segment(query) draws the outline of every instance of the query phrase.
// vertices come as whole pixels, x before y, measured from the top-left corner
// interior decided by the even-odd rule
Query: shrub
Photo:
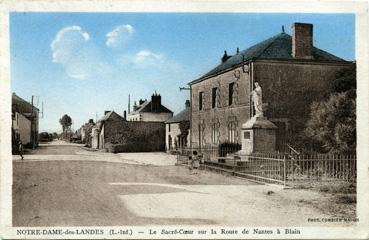
[[[225,142],[220,144],[218,150],[219,152],[219,156],[224,157],[229,153],[233,153],[238,151],[241,150],[241,145],[238,143],[233,143]]]

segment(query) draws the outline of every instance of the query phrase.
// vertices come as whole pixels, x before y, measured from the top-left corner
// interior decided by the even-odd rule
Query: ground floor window
[[[219,140],[219,127],[218,123],[213,123],[212,126],[212,144],[218,144]]]
[[[236,124],[237,126],[236,122],[229,122],[228,125],[227,129],[228,131],[228,136],[227,138],[228,142],[232,143],[236,143]]]

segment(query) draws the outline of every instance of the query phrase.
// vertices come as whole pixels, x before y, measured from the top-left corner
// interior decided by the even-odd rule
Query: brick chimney
[[[142,105],[145,101],[146,100],[140,99],[139,101],[139,105]]]
[[[292,57],[298,59],[313,59],[312,50],[313,52],[313,26],[312,24],[302,23],[294,23],[292,26]]]
[[[156,92],[152,95],[151,100],[151,110],[152,112],[156,112],[159,111],[161,103],[161,98],[160,94],[157,94]]]
[[[188,100],[186,100],[185,105],[186,108],[189,108],[190,106],[190,101]]]

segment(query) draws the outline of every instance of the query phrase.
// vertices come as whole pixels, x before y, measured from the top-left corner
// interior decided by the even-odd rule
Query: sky
[[[11,91],[28,101],[34,96],[36,106],[44,105],[42,117],[40,121],[40,131],[61,132],[59,120],[66,113],[73,119],[72,129],[76,130],[91,118],[95,120],[101,118],[106,110],[113,110],[119,114],[128,109],[128,94],[131,99],[131,106],[141,98],[150,100],[155,91],[162,96],[162,104],[170,109],[176,114],[184,108],[185,99],[189,99],[189,91],[179,91],[179,87],[186,87],[189,82],[198,78],[218,65],[225,49],[232,56],[238,47],[243,50],[261,41],[280,33],[283,25],[286,33],[291,34],[291,25],[295,22],[313,23],[314,27],[314,46],[320,48],[346,60],[355,60],[355,18],[353,14],[268,14],[246,13],[31,13],[15,12],[10,14],[11,80]]]

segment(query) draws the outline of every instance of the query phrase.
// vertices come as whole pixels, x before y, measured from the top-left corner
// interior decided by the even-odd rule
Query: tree
[[[69,117],[66,113],[59,121],[62,126],[63,132],[64,133],[68,132],[70,129],[71,124],[72,126],[72,121],[71,117]]]
[[[307,137],[322,144],[324,150],[331,153],[345,154],[354,153],[356,149],[356,76],[355,67],[345,72],[340,72],[336,77],[338,78],[334,81],[333,88],[334,91],[327,100],[319,102],[313,102],[311,106],[311,113],[304,132]]]

